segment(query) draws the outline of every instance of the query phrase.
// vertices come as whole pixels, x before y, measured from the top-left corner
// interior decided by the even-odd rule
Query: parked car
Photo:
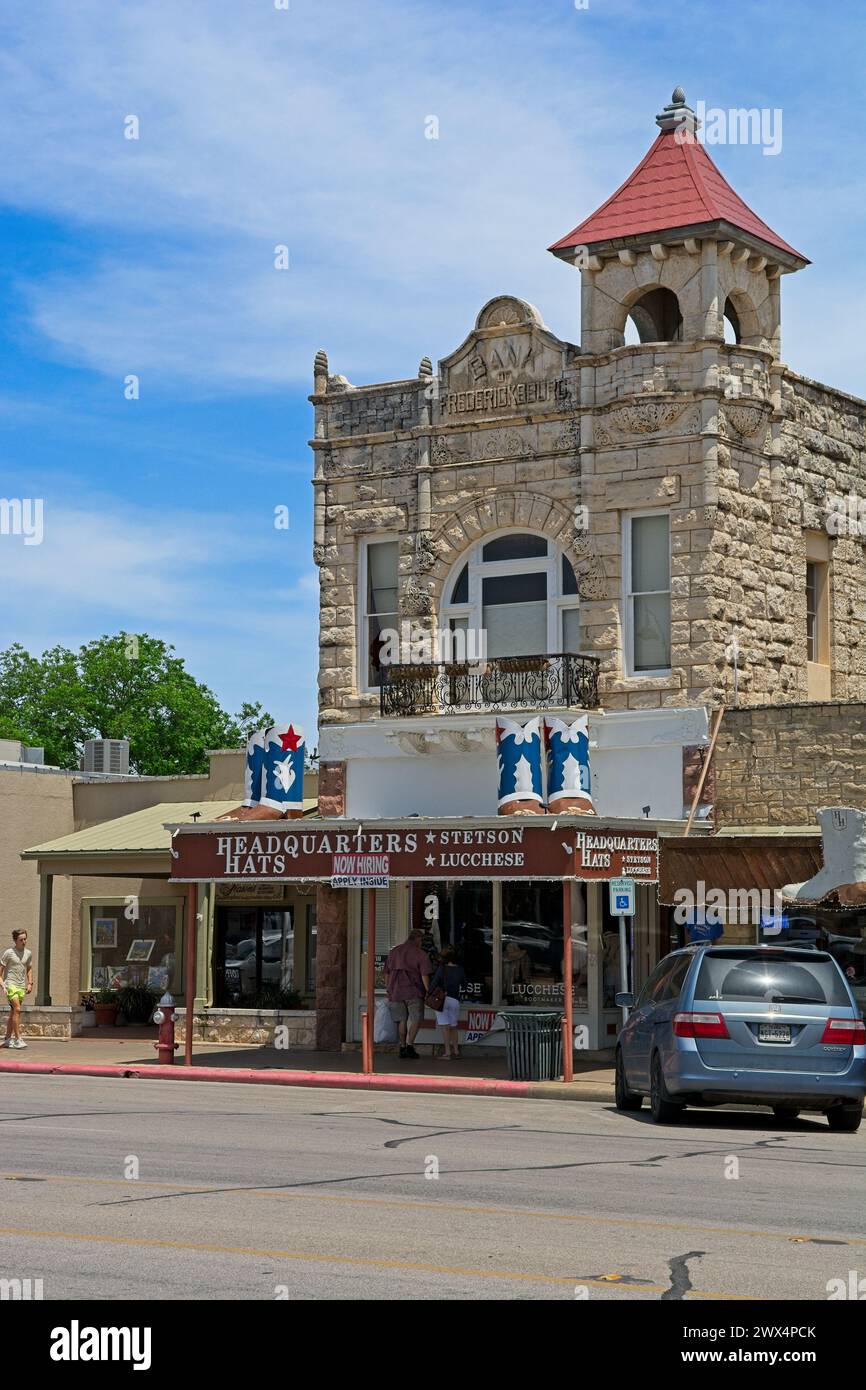
[[[703,945],[672,952],[655,967],[636,1000],[631,994],[617,994],[616,1005],[633,1009],[616,1042],[615,1101],[619,1110],[638,1110],[648,1095],[655,1123],[675,1122],[687,1105],[700,1106],[735,1103],[769,1106],[777,1116],[795,1118],[801,1110],[825,1112],[831,1129],[854,1133],[861,1122],[866,1083],[866,1028],[848,982],[833,955],[813,948]]]
[[[246,997],[255,993],[257,971],[256,948],[256,937],[250,937],[226,946],[225,973],[226,988],[237,993],[238,997]],[[282,931],[266,931],[262,933],[261,984],[278,987],[287,987],[284,966],[284,937]]]

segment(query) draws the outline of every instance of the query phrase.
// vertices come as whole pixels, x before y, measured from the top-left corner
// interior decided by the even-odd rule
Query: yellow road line
[[[227,1254],[335,1265],[397,1270],[484,1279],[576,1286],[589,1286],[607,1289],[614,1287],[633,1289],[638,1292],[661,1294],[667,1291],[663,1286],[651,1285],[631,1286],[608,1280],[579,1279],[574,1276],[560,1276],[454,1266],[441,1266],[423,1263],[333,1255],[275,1249],[204,1244],[155,1239],[6,1227],[0,1227],[0,1234],[27,1238],[62,1240],[140,1248],[154,1248],[193,1252]],[[688,1290],[683,1297],[735,1301],[764,1301],[758,1297],[722,1292]]]
[[[42,1181],[66,1184],[79,1184],[165,1191],[263,1198],[280,1201],[306,1201],[392,1208],[404,1210],[422,1210],[502,1217],[530,1217],[537,1220],[659,1230],[687,1231],[702,1234],[718,1234],[750,1239],[757,1238],[789,1243],[797,1239],[797,1235],[780,1231],[748,1230],[733,1227],[700,1225],[688,1222],[656,1221],[626,1217],[611,1217],[574,1213],[551,1213],[535,1209],[486,1206],[410,1199],[363,1197],[353,1195],[297,1192],[280,1192],[251,1188],[226,1188],[214,1186],[150,1182],[137,1179],[112,1179],[57,1175],[39,1175]],[[804,1242],[842,1240],[849,1245],[866,1245],[866,1238],[817,1235],[802,1237]],[[21,1180],[29,1175],[0,1173],[0,1179]]]

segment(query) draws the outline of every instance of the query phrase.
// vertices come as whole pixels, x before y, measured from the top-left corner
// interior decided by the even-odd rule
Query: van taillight
[[[866,1044],[866,1025],[862,1020],[840,1019],[827,1019],[821,1043],[849,1046],[862,1045]]]
[[[673,1029],[675,1036],[694,1038],[729,1038],[729,1033],[723,1015],[716,1013],[679,1013],[674,1017]]]

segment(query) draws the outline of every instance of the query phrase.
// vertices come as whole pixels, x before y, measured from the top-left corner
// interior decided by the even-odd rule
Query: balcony
[[[423,714],[444,714],[474,711],[538,710],[560,708],[593,709],[598,707],[599,657],[571,654],[490,658],[480,663],[425,664],[388,665],[381,668],[380,709],[382,717],[405,717]]]

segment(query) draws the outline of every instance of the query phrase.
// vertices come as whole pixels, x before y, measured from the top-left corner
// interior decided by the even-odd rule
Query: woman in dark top
[[[456,963],[456,953],[453,947],[447,946],[442,950],[439,964],[430,982],[430,990],[439,987],[445,990],[446,997],[441,1011],[436,1011],[436,1022],[442,1029],[444,1048],[441,1057],[445,1059],[458,1059],[458,1030],[460,991],[466,984],[467,978],[463,967]]]

